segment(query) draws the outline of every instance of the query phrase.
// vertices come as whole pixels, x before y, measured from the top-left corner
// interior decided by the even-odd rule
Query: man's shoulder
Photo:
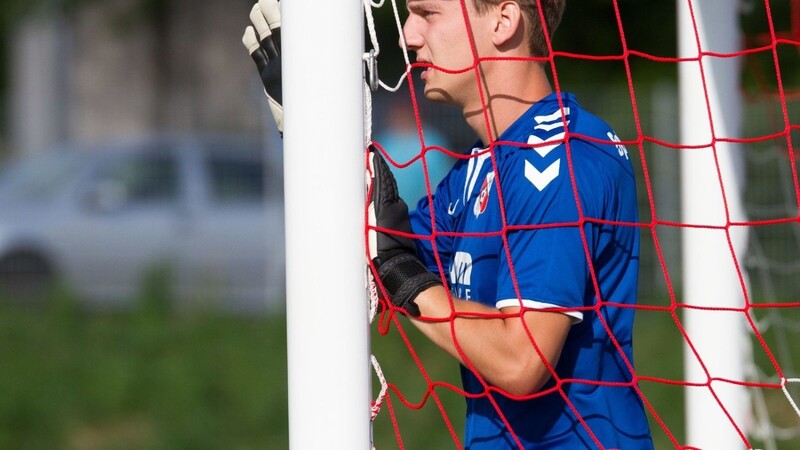
[[[534,105],[522,116],[513,131],[506,136],[505,144],[513,150],[506,153],[509,160],[518,158],[550,161],[563,156],[568,145],[573,155],[586,153],[589,159],[622,153],[628,154],[614,130],[607,122],[597,115],[583,108],[571,93],[562,93],[560,97],[553,94]],[[578,158],[574,163],[579,164],[585,158]]]
[[[559,97],[551,96],[530,108],[516,125],[512,133],[507,133],[499,143],[500,151],[496,152],[498,166],[504,191],[517,188],[529,194],[528,199],[553,198],[557,195],[573,196],[570,172],[577,178],[592,180],[593,187],[597,179],[619,176],[619,170],[632,174],[627,150],[610,126],[596,115],[582,108],[572,95],[564,94],[559,102]]]
[[[583,134],[593,136],[603,136],[611,128],[597,117],[583,109],[572,94],[563,93],[560,95],[552,94],[532,105],[499,139],[502,144],[524,150],[531,149],[543,155],[551,151],[560,144],[564,143],[570,134]]]

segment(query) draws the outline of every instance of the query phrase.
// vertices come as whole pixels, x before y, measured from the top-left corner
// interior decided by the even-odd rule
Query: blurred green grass
[[[66,292],[60,292],[45,304],[33,308],[0,302],[0,449],[134,450],[211,449],[285,449],[289,448],[286,381],[286,327],[283,315],[245,317],[219,314],[204,310],[173,312],[168,291],[156,281],[144,290],[135,308],[124,311],[88,311]],[[459,393],[460,384],[457,364],[416,331],[404,318],[385,327],[373,323],[372,349],[392,387],[373,426],[375,447],[379,449],[457,449],[454,437],[460,442],[463,427],[464,399]],[[678,381],[682,379],[682,337],[668,313],[639,311],[636,324],[635,356],[638,375]],[[677,442],[684,443],[683,387],[644,379],[639,385],[651,406]],[[657,449],[675,448],[671,439],[656,421],[650,420]],[[373,377],[373,396],[377,395],[380,385]],[[412,342],[414,354],[408,349],[405,338]]]
[[[285,321],[279,317],[231,317],[201,311],[173,314],[165,304],[164,291],[150,290],[135,309],[124,312],[87,312],[65,293],[36,308],[5,304],[0,307],[0,356],[0,449],[132,450],[137,449],[287,449]]]

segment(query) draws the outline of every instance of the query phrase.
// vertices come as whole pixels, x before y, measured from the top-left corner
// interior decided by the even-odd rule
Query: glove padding
[[[250,55],[255,63],[262,81],[269,105],[279,131],[283,135],[283,125],[282,88],[280,49],[281,45],[281,21],[279,0],[259,0],[252,8],[249,16],[252,25],[246,27],[242,40]]]
[[[421,313],[414,301],[419,294],[428,288],[442,284],[439,276],[429,271],[416,256],[416,248],[414,243],[409,237],[369,229],[369,254],[377,272],[376,276],[383,286],[392,304],[403,309],[411,316],[418,317]],[[377,228],[402,232],[408,234],[412,233],[406,204],[399,195],[397,185],[389,167],[377,150],[371,147],[368,155],[370,184],[369,224]],[[379,289],[379,295],[384,293]]]

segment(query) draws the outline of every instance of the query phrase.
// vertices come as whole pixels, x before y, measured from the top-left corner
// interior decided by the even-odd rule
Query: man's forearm
[[[421,313],[421,319],[412,319],[413,323],[431,340],[463,364],[479,374],[489,383],[514,395],[527,395],[537,391],[551,376],[550,368],[543,362],[540,354],[545,357],[551,367],[555,367],[571,323],[570,318],[562,313],[526,310],[523,314],[520,308],[504,308],[502,311],[479,303],[455,298],[449,299],[447,291],[439,286],[425,290],[415,299]]]

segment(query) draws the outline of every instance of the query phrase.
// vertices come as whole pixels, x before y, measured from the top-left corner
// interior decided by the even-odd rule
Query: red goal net
[[[634,358],[629,368],[648,417],[655,448],[694,448],[686,418],[693,417],[690,392],[706,391],[726,423],[725,432],[744,448],[787,449],[800,447],[800,189],[800,172],[797,165],[800,130],[800,0],[748,0],[738,5],[738,38],[733,52],[704,47],[697,5],[706,0],[678,0],[689,12],[691,38],[700,48],[694,57],[680,55],[676,3],[606,1],[569,3],[545,63],[555,91],[574,92],[584,107],[610,122],[635,167],[640,221],[629,225],[641,230],[639,294],[635,309]],[[393,169],[405,201],[412,207],[420,197],[433,195],[437,184],[456,160],[481,157],[467,153],[476,138],[463,124],[461,113],[429,102],[421,95],[419,73],[431,65],[414,62],[414,55],[396,47],[406,13],[403,0],[364,1],[371,43],[383,80],[371,97],[371,139]],[[470,396],[461,386],[457,362],[426,339],[395,309],[385,309],[374,316],[372,346],[375,362],[374,444],[377,449],[462,448],[466,396]],[[719,231],[727,252],[710,260],[735,272],[730,283],[741,300],[727,306],[688,303],[686,263],[699,248],[687,247],[684,235],[694,230]],[[682,192],[684,156],[706,147],[711,150],[710,178],[718,183],[726,223],[707,223],[685,218],[686,194]],[[739,377],[717,369],[688,326],[690,312],[701,311],[709,328],[730,319],[740,331],[741,346],[736,347]],[[702,73],[700,88],[693,94],[708,106],[701,112],[712,125],[708,143],[685,142],[681,133],[681,103],[687,101],[680,87],[680,72],[684,66],[698,67]],[[701,70],[711,60],[728,61],[735,70],[737,106],[737,126],[723,127],[710,93],[720,87],[712,70]],[[738,157],[728,176],[718,158],[720,148],[730,149]],[[725,399],[727,388],[735,389],[744,405],[740,412]],[[685,375],[689,364],[699,366],[701,379]],[[454,71],[472,68],[437,68]],[[459,0],[463,9],[469,0]]]

